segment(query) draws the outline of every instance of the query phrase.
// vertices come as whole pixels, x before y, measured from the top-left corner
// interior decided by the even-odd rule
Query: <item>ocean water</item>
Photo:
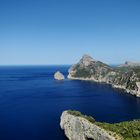
[[[134,97],[120,90],[114,89],[108,85],[85,81],[71,80],[66,79],[63,81],[55,81],[53,78],[54,73],[58,70],[64,73],[65,77],[68,73],[69,66],[4,66],[0,68],[0,140],[67,140],[63,132],[60,128],[60,117],[62,112],[67,109],[78,110],[85,114],[93,116],[97,121],[109,122],[111,123],[129,120],[138,119],[140,118],[140,99]]]

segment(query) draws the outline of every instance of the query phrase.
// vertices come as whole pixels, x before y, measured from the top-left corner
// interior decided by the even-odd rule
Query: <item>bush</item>
[[[140,140],[140,120],[133,120],[135,121],[123,122],[114,124],[104,123],[96,122],[96,126],[97,125],[105,129],[106,130],[107,130],[118,133],[119,134],[125,139],[123,140]]]
[[[68,113],[75,116],[84,118],[90,122],[93,123],[95,122],[95,119],[91,116],[89,116],[81,114],[81,112],[77,111],[75,111],[69,110]]]

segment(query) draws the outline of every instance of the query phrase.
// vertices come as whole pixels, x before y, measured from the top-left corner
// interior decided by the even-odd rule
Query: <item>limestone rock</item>
[[[120,136],[114,137],[113,132],[111,136],[111,132],[109,132],[101,128],[93,123],[90,122],[84,118],[72,115],[67,112],[69,111],[65,111],[62,113],[60,125],[63,130],[64,130],[65,134],[69,140],[85,140],[89,139],[98,140],[121,140]]]
[[[65,78],[63,74],[61,72],[57,71],[54,75],[54,79],[59,80],[64,80]]]
[[[90,56],[86,54],[84,55],[83,55],[82,59],[80,61],[80,66],[86,67],[90,65],[90,63],[95,61],[97,60],[95,60]]]
[[[137,88],[137,97],[140,97],[140,82],[136,82]]]

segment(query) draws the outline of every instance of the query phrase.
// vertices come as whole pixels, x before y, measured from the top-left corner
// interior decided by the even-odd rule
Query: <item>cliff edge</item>
[[[116,123],[110,124],[112,123],[99,122],[95,121],[95,119],[90,116],[84,115],[77,111],[67,110],[69,111],[65,111],[62,113],[60,125],[61,127],[64,131],[66,136],[69,140],[140,140],[140,120],[127,121],[125,122]]]
[[[79,115],[78,116],[76,111],[65,111],[62,113],[60,125],[63,130],[64,130],[65,134],[69,140],[101,140],[120,140],[124,139],[122,138],[118,135],[117,134],[110,131],[106,131],[106,130],[98,126],[93,122],[94,120],[93,118],[83,115],[78,112]]]

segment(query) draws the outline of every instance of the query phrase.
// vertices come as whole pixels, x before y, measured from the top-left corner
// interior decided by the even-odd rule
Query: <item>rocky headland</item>
[[[65,78],[63,74],[61,72],[57,71],[54,75],[54,79],[57,80],[64,80]]]
[[[88,55],[84,55],[80,61],[69,69],[69,73],[68,78],[70,79],[85,80],[89,80],[97,82],[103,82],[112,85],[113,87],[125,90],[126,92],[131,94],[137,97],[140,97],[140,67],[138,64],[134,63],[133,64],[127,63],[123,66],[115,67],[115,68],[108,65],[100,61],[94,59],[90,56]]]
[[[62,129],[64,130],[65,134],[69,140],[86,140],[90,139],[97,140],[120,140],[122,139],[118,136],[116,135],[115,134],[116,138],[112,135],[115,133],[111,132],[110,133],[106,131],[100,127],[95,124],[91,122],[87,119],[79,115],[80,116],[78,116],[72,112],[66,111],[64,111],[61,117],[61,121],[60,124]]]
[[[136,120],[128,122],[124,122],[113,124],[97,122],[96,123],[95,119],[90,116],[88,116],[84,115],[77,111],[73,111],[69,110],[70,111],[64,111],[61,116],[61,120],[60,125],[62,130],[63,129],[67,138],[70,140],[139,140],[140,138],[140,121],[138,120]]]

